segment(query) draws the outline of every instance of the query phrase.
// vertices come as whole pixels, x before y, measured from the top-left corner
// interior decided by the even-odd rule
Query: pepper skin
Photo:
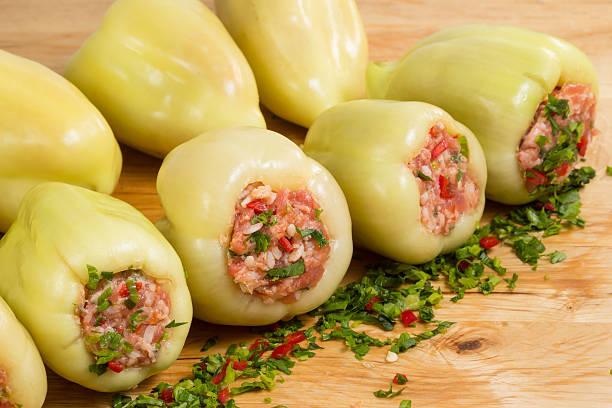
[[[180,322],[191,322],[192,308],[181,262],[176,253],[155,227],[139,212],[128,204],[110,196],[62,183],[44,183],[30,190],[22,201],[17,219],[0,242],[0,293],[33,337],[47,366],[66,379],[97,391],[112,392],[130,389],[146,378],[164,370],[174,362],[180,353],[188,333],[190,324],[171,329],[168,340],[162,344],[156,362],[146,367],[125,369],[119,374],[110,370],[99,376],[89,371],[88,367],[95,362],[86,344],[75,308],[83,299],[88,278],[87,264],[94,265],[102,271],[120,272],[131,268],[143,270],[144,274],[157,280],[162,288],[168,292],[171,304],[170,318]]]
[[[10,390],[9,399],[14,403],[18,403],[23,408],[40,408],[43,404],[47,391],[47,383],[46,372],[40,355],[30,335],[18,320],[4,300],[0,296],[0,368],[8,374],[7,385]],[[2,397],[0,393],[0,406]]]
[[[318,118],[308,132],[304,145],[304,152],[325,166],[337,180],[345,194],[351,214],[355,243],[397,261],[411,263],[422,263],[430,260],[439,254],[451,251],[460,246],[473,232],[482,215],[485,202],[486,166],[482,150],[472,132],[441,109],[425,103],[370,100],[359,100],[340,104],[328,110]],[[475,210],[460,217],[449,235],[434,235],[424,228],[420,219],[420,194],[416,179],[407,165],[423,148],[429,129],[439,121],[443,123],[451,135],[460,134],[466,137],[470,152],[468,169],[475,176],[480,192],[480,199]]]
[[[266,126],[259,108],[258,94],[253,74],[246,60],[217,17],[197,0],[117,0],[108,11],[99,30],[88,39],[68,64],[65,76],[85,93],[105,116],[121,142],[154,156],[163,157],[174,147],[207,130],[236,125]]]
[[[469,127],[479,139],[486,156],[488,168],[487,198],[507,204],[523,204],[538,198],[528,192],[516,158],[518,147],[523,136],[530,127],[538,106],[555,87],[568,83],[590,84],[597,96],[597,79],[593,65],[579,49],[562,40],[548,35],[510,26],[478,25],[466,25],[443,30],[421,41],[395,63],[370,63],[367,74],[368,98],[423,101],[439,106],[447,111],[457,120]]]
[[[112,192],[118,180],[122,164],[121,152],[110,128],[104,118],[79,90],[59,75],[37,63],[0,50],[0,231],[6,231],[16,217],[19,204],[25,193],[34,186],[44,181],[60,181],[85,187],[108,194]]]
[[[269,324],[312,310],[328,299],[344,276],[352,256],[351,224],[345,198],[340,188],[328,171],[307,156],[290,140],[274,132],[250,127],[237,127],[206,133],[178,147],[166,157],[159,171],[157,187],[167,218],[160,220],[157,225],[179,253],[188,271],[188,282],[193,299],[196,318],[215,323],[252,326]],[[320,216],[329,230],[331,251],[321,280],[313,288],[304,291],[298,301],[293,303],[276,302],[266,305],[259,296],[244,294],[229,274],[227,265],[229,241],[233,228],[235,202],[242,191],[248,184],[259,181],[275,189],[286,188],[290,190],[308,189],[315,195],[323,211]]]
[[[351,0],[215,0],[217,14],[245,55],[255,75],[263,104],[278,116],[308,128],[318,115],[328,108],[344,101],[365,97],[365,71],[368,60],[367,39],[356,4]]]

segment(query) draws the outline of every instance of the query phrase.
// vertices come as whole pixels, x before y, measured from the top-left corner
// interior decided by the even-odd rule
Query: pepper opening
[[[517,154],[517,159],[528,191],[533,192],[540,186],[559,183],[564,180],[574,167],[579,159],[585,156],[587,147],[596,132],[594,128],[596,98],[590,85],[580,84],[566,84],[555,89],[545,101],[541,102],[534,116],[532,123],[520,143]]]
[[[415,177],[419,188],[421,222],[428,232],[438,235],[446,235],[451,232],[460,216],[464,213],[472,211],[477,207],[480,197],[478,186],[473,176],[469,170],[469,149],[466,137],[462,135],[451,136],[442,122],[437,122],[431,127],[426,139],[424,148],[407,165]]]
[[[168,340],[171,304],[169,294],[155,281],[139,270],[129,270],[113,274],[102,271],[102,277],[92,279],[92,267],[90,267],[90,280],[86,286],[84,299],[77,310],[87,347],[96,359],[96,363],[90,366],[90,370],[100,375],[110,369],[115,372],[122,372],[125,368],[146,366],[155,363],[163,342]]]
[[[239,196],[235,205],[234,224],[229,247],[228,262],[229,273],[244,293],[259,295],[265,303],[272,303],[277,300],[287,303],[295,302],[300,298],[302,291],[314,287],[320,280],[325,270],[324,266],[330,254],[329,236],[327,228],[319,217],[322,210],[313,194],[305,189],[292,191],[281,189],[275,192],[271,187],[257,181],[246,186]]]

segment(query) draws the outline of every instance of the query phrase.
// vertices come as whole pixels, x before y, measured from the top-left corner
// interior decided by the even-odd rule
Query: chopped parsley
[[[248,241],[251,241],[255,243],[255,252],[258,254],[267,250],[271,241],[271,236],[261,231],[257,231],[250,234],[245,241],[245,248]]]
[[[88,282],[86,285],[87,288],[92,291],[96,289],[98,285],[100,278],[98,273],[97,268],[91,265],[87,265],[88,274],[89,278]]]
[[[319,209],[315,209],[315,218],[319,221],[321,222],[320,216],[323,211],[323,209],[317,208]]]
[[[460,154],[466,158],[467,159],[469,159],[469,155],[470,155],[468,142],[466,136],[462,135],[461,135],[457,137],[457,141],[458,141],[461,147]]]
[[[401,394],[405,388],[405,387],[397,391],[393,391],[392,388],[392,382],[389,387],[389,390],[380,390],[376,391],[373,393],[375,397],[380,398],[392,398]]]
[[[418,170],[417,172],[417,176],[421,179],[425,181],[433,181],[430,176],[425,175],[422,171]]]
[[[296,230],[301,237],[306,238],[310,237],[315,240],[318,244],[320,249],[321,248],[329,244],[329,242],[321,231],[317,229],[306,229],[302,230],[296,226]]]
[[[606,166],[606,173],[608,176],[612,176],[612,166]]]
[[[276,224],[277,222],[274,215],[273,214],[273,209],[268,209],[268,210],[252,217],[251,222],[253,225],[258,223],[262,223],[265,226],[272,226]]]
[[[217,343],[219,339],[219,337],[217,336],[215,336],[208,339],[207,340],[200,350],[202,352],[206,351],[215,346]]]
[[[545,146],[546,144],[551,142],[550,139],[543,135],[537,135],[535,139],[536,144],[541,148]]]
[[[175,322],[175,320],[173,320],[164,327],[166,328],[174,328],[179,327],[188,323],[189,322]]]
[[[107,299],[111,296],[112,292],[112,289],[109,285],[99,296],[97,302],[97,312],[101,312],[105,310],[113,304]]]
[[[283,267],[270,269],[266,273],[265,278],[275,280],[296,276],[303,274],[305,271],[305,267],[304,260],[300,258],[300,260],[292,264]]]
[[[134,332],[138,326],[138,324],[145,320],[147,316],[143,316],[144,310],[140,309],[133,313],[129,315],[129,323],[127,328],[129,332]]]
[[[133,344],[123,340],[123,336],[115,332],[108,332],[100,336],[93,336],[86,339],[90,344],[98,346],[93,351],[96,360],[95,363],[89,366],[89,371],[95,374],[100,375],[104,374],[108,368],[108,363],[115,359],[125,354],[130,354],[133,350]]]
[[[129,279],[127,279],[125,283],[128,290],[129,294],[128,298],[124,301],[124,305],[129,309],[133,308],[138,304],[140,299],[139,294],[139,293],[133,280]]]
[[[400,403],[399,408],[412,408],[412,404],[411,400],[402,400]]]

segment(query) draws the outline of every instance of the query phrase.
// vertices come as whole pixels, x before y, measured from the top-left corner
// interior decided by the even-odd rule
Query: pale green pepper
[[[352,218],[354,239],[356,244],[395,260],[410,263],[422,263],[432,259],[439,254],[451,251],[460,246],[473,232],[482,215],[485,202],[486,166],[482,149],[471,131],[439,108],[425,103],[370,100],[359,100],[340,104],[323,113],[309,130],[304,145],[304,152],[325,166],[335,177],[346,196]],[[451,135],[464,135],[469,153],[468,170],[479,188],[478,203],[472,211],[463,213],[448,234],[435,234],[427,230],[421,221],[420,195],[416,177],[407,165],[424,148],[428,131],[440,121]]]
[[[147,218],[128,204],[110,196],[62,183],[43,183],[30,190],[22,201],[17,219],[0,242],[0,293],[31,334],[47,366],[63,377],[93,390],[111,392],[130,389],[144,379],[168,368],[179,355],[186,339],[192,317],[192,307],[181,261],[171,246]],[[150,365],[127,367],[120,372],[107,371],[100,375],[90,370],[96,360],[87,347],[88,338],[83,334],[84,330],[79,314],[92,278],[89,265],[114,275],[127,270],[140,270],[168,294],[170,302],[170,318],[183,325],[169,329],[168,338],[160,340],[155,362]],[[110,306],[122,304],[115,300]]]
[[[566,41],[544,34],[516,27],[487,25],[469,25],[446,29],[421,41],[395,63],[372,63],[368,68],[368,97],[399,100],[419,100],[439,106],[470,128],[478,138],[485,152],[488,166],[487,198],[509,204],[522,204],[537,198],[528,192],[516,156],[520,142],[531,124],[539,104],[557,87],[569,83],[589,84],[597,95],[597,78],[593,65],[581,51]]]
[[[88,39],[68,64],[65,76],[82,90],[103,113],[121,142],[152,155],[162,157],[177,145],[207,130],[235,125],[249,125],[265,127],[265,122],[259,108],[258,94],[253,74],[244,57],[217,17],[197,0],[117,0],[108,11],[99,30]]]
[[[79,90],[59,75],[37,63],[0,50],[0,231],[6,231],[16,217],[19,204],[23,196],[30,188],[44,181],[62,181],[110,194],[118,181],[122,163],[121,152],[110,128],[104,118]]]
[[[188,283],[193,298],[195,317],[214,323],[240,325],[265,325],[312,310],[327,300],[341,281],[351,260],[352,250],[351,224],[345,198],[340,188],[328,171],[307,156],[290,140],[274,132],[250,127],[236,127],[206,133],[178,147],[167,156],[160,169],[157,181],[157,188],[166,216],[156,224],[176,249],[189,272]],[[307,189],[316,197],[323,211],[318,216],[328,228],[330,252],[321,278],[314,286],[302,291],[298,301],[288,302],[275,301],[268,304],[255,294],[244,293],[230,275],[228,265],[230,240],[234,224],[236,202],[244,188],[254,182],[261,182],[276,191],[280,189],[296,190]]]
[[[318,115],[328,108],[340,102],[365,97],[365,71],[368,57],[367,40],[357,6],[353,0],[216,0],[215,5],[219,17],[244,53],[255,74],[263,104],[278,116],[308,128]]]
[[[45,368],[38,351],[30,335],[16,317],[4,300],[0,296],[0,406],[7,406],[2,403],[8,401],[8,407],[16,406],[24,408],[40,408],[44,402],[47,390],[47,381]]]

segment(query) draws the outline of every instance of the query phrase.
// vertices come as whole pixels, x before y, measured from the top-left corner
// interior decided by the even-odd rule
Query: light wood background
[[[397,407],[401,398],[383,400],[374,398],[371,392],[386,387],[396,371],[404,373],[410,378],[403,397],[411,399],[416,408],[499,407],[612,408],[612,190],[612,177],[602,175],[605,164],[612,165],[610,153],[612,105],[612,2],[605,0],[573,1],[553,0],[525,1],[491,0],[484,2],[474,0],[422,1],[360,0],[359,5],[369,38],[371,59],[396,59],[415,42],[440,29],[453,25],[478,22],[512,24],[546,32],[571,41],[592,57],[602,85],[597,125],[602,131],[597,148],[590,151],[590,162],[599,170],[598,179],[583,192],[583,214],[588,224],[585,230],[577,229],[546,240],[548,248],[567,252],[569,260],[557,265],[543,264],[536,272],[521,264],[505,249],[495,250],[510,271],[520,275],[516,291],[510,293],[502,286],[492,295],[469,294],[458,304],[451,304],[446,297],[437,312],[438,318],[458,322],[448,332],[402,355],[397,363],[384,363],[385,350],[374,350],[360,363],[340,343],[330,342],[313,359],[297,365],[293,375],[271,393],[247,394],[236,399],[241,407],[263,407],[282,403],[290,407]],[[98,25],[111,0],[0,0],[0,48],[33,59],[61,73],[68,58]],[[163,214],[155,190],[155,178],[160,161],[125,148],[123,173],[115,195],[133,205],[154,221]],[[142,383],[133,393],[145,392],[160,381],[172,382],[190,374],[190,367],[200,356],[199,348],[210,335],[219,334],[222,341],[212,351],[221,351],[230,343],[255,339],[248,329],[223,327],[194,322],[187,344],[179,360],[165,372]],[[49,373],[49,393],[45,407],[110,407],[110,396],[89,391]],[[284,133],[297,141],[303,138],[304,130],[267,115],[269,127]],[[351,278],[362,272],[362,263],[367,254],[357,253],[349,274]],[[505,208],[488,203],[486,216]],[[398,335],[369,330],[371,335]],[[264,404],[264,397],[272,397],[272,405]]]

